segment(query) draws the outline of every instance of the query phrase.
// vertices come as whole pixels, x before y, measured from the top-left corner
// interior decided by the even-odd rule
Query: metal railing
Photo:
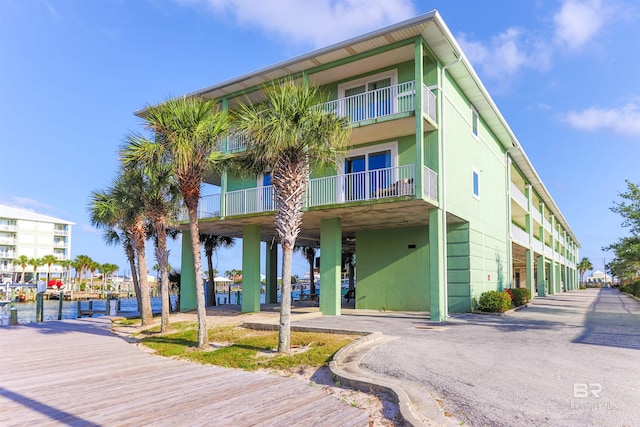
[[[66,236],[68,234],[67,230],[58,229],[54,229],[54,235],[62,236]]]
[[[343,203],[385,198],[416,195],[414,182],[415,172],[415,165],[404,165],[406,166],[393,167],[312,179],[308,183],[306,206],[308,207],[339,203]]]
[[[243,151],[246,149],[248,141],[246,135],[238,132],[232,132],[227,136],[226,149],[226,153],[233,153]]]
[[[437,173],[429,168],[423,165],[423,195],[428,198],[433,200],[437,200]]]
[[[434,93],[424,85],[422,86],[423,104],[423,111],[434,121],[436,121],[436,97]]]
[[[542,224],[542,216],[540,212],[538,210],[532,209],[531,214],[534,220],[535,221],[540,224]]]
[[[275,203],[272,186],[266,186],[229,192],[225,193],[225,215],[237,215],[271,211],[275,210]]]

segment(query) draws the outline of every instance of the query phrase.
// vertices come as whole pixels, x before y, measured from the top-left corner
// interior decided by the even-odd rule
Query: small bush
[[[512,301],[510,295],[506,292],[490,291],[481,293],[478,303],[478,310],[486,312],[503,312],[512,308]]]
[[[633,295],[640,298],[640,281],[637,281],[620,287],[620,291]]]
[[[518,307],[525,304],[530,300],[531,296],[529,289],[525,288],[515,288],[511,289],[512,293],[512,299],[514,307]]]

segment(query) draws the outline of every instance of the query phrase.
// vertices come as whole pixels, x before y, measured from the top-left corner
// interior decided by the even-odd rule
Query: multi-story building
[[[326,90],[332,101],[318,107],[348,118],[352,129],[350,143],[337,171],[312,171],[298,244],[320,247],[320,307],[322,314],[339,315],[341,307],[340,276],[346,254],[356,254],[356,309],[374,309],[428,311],[433,320],[445,320],[447,312],[469,312],[475,299],[484,291],[527,286],[535,297],[577,288],[578,240],[526,155],[523,148],[440,15],[434,12],[342,42],[204,89],[190,95],[216,99],[222,108],[231,110],[248,99],[258,100],[265,83],[288,77]],[[202,232],[243,238],[243,311],[259,311],[260,258],[265,256],[267,269],[267,302],[275,302],[277,241],[273,219],[274,205],[268,171],[249,179],[227,174],[209,177],[209,183],[219,187],[218,193],[202,197],[199,223]],[[187,233],[183,240],[181,309],[195,308],[192,255]],[[241,137],[229,136],[222,144],[222,150],[239,155],[246,149]],[[260,253],[260,242],[268,242],[265,255]]]
[[[26,210],[0,205],[0,275],[2,282],[18,280],[22,271],[22,266],[13,264],[22,254],[28,258],[41,258],[46,255],[53,255],[59,260],[70,260],[71,244],[71,229],[74,223],[66,220],[39,214]],[[53,265],[51,269],[52,273],[62,273],[62,268],[58,265]],[[38,268],[38,273],[47,273],[49,267],[45,265]],[[29,265],[26,269],[27,276],[31,276],[33,272],[33,267]]]

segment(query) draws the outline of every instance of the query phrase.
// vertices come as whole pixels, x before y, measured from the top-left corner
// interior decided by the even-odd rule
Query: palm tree
[[[276,230],[281,242],[283,255],[281,302],[278,352],[288,352],[290,347],[291,274],[292,254],[302,220],[302,209],[310,172],[310,161],[321,168],[327,165],[336,165],[349,138],[349,128],[346,120],[317,108],[327,99],[317,88],[297,85],[291,78],[280,84],[275,84],[265,89],[266,103],[240,106],[234,123],[238,131],[246,136],[248,140],[246,163],[247,170],[259,174],[267,167],[271,167],[272,182],[277,208],[275,218]]]
[[[169,164],[159,162],[146,164],[132,160],[127,164],[128,168],[135,169],[142,174],[143,182],[142,202],[144,211],[149,218],[154,231],[155,254],[161,279],[160,283],[161,295],[161,332],[166,332],[169,327],[170,302],[169,295],[169,281],[168,277],[169,269],[169,252],[167,248],[167,235],[170,224],[176,223],[180,208],[180,194],[175,177]],[[128,140],[129,144],[134,147],[143,146],[152,146],[153,142],[139,135],[129,135]],[[125,147],[121,152],[126,153],[129,147]]]
[[[25,271],[28,264],[29,258],[25,255],[20,255],[19,257],[14,260],[14,265],[20,265],[22,269],[21,280],[20,278],[20,283],[25,283]]]
[[[314,247],[304,246],[296,246],[293,251],[298,250],[307,261],[309,264],[309,271],[310,291],[310,295],[315,295],[316,293],[315,283],[314,264],[316,256],[316,250]]]
[[[215,250],[220,247],[225,248],[231,248],[235,243],[235,239],[229,237],[206,234],[200,234],[200,241],[203,245],[205,250],[205,255],[207,259],[209,283],[209,296],[213,306],[216,306],[215,293],[215,283],[214,278],[216,270],[213,268],[212,257]]]
[[[66,272],[66,278],[63,274],[63,283],[69,283],[70,285],[70,270],[72,261],[67,259],[64,260],[61,260],[57,263],[64,269],[62,270]]]
[[[208,341],[206,321],[206,312],[199,238],[199,227],[197,215],[200,196],[200,188],[206,173],[213,169],[220,168],[227,157],[218,151],[220,138],[227,130],[229,124],[227,114],[219,110],[213,100],[205,100],[198,98],[181,97],[168,100],[156,106],[148,106],[140,115],[145,121],[145,127],[155,134],[155,142],[141,140],[128,146],[121,154],[125,165],[132,163],[136,164],[151,165],[165,164],[170,166],[172,173],[178,181],[178,185],[189,214],[189,225],[195,272],[195,283],[198,323],[198,346],[203,348]]]
[[[580,282],[584,284],[584,273],[588,270],[592,270],[593,266],[589,259],[587,257],[583,257],[577,266],[580,276]]]
[[[91,221],[94,226],[111,229],[119,228],[129,235],[131,244],[137,257],[139,273],[139,287],[136,291],[138,295],[139,309],[143,325],[150,325],[153,319],[151,309],[149,288],[147,278],[147,270],[145,244],[147,236],[147,223],[144,213],[144,207],[142,202],[143,184],[143,175],[137,170],[124,168],[107,191],[94,191],[91,196],[90,211]]]
[[[142,307],[140,287],[135,260],[135,251],[131,239],[130,234],[124,231],[120,231],[115,227],[111,227],[106,224],[100,224],[99,227],[104,228],[103,240],[110,246],[121,244],[125,252],[131,272],[131,279],[133,284],[138,307]]]
[[[51,266],[58,263],[58,259],[53,255],[49,254],[42,257],[43,265],[47,265],[48,270],[47,273],[47,284],[48,284],[50,280]]]
[[[34,284],[37,284],[37,280],[36,275],[37,277],[37,271],[38,267],[43,265],[44,263],[42,259],[41,258],[33,257],[28,260],[28,265],[29,265],[33,266],[33,275],[32,279]]]
[[[74,261],[75,264],[74,267],[76,270],[76,277],[79,277],[79,286],[81,286],[87,266],[93,261],[89,256],[85,255],[77,255]]]

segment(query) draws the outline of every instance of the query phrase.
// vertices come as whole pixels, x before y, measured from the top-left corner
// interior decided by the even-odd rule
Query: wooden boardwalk
[[[59,321],[0,328],[0,426],[60,425],[77,426],[174,426],[178,425],[253,426],[303,425],[308,426],[368,426],[368,414],[301,381],[267,374],[200,365],[151,355],[111,333],[109,320],[104,317],[78,320]]]

